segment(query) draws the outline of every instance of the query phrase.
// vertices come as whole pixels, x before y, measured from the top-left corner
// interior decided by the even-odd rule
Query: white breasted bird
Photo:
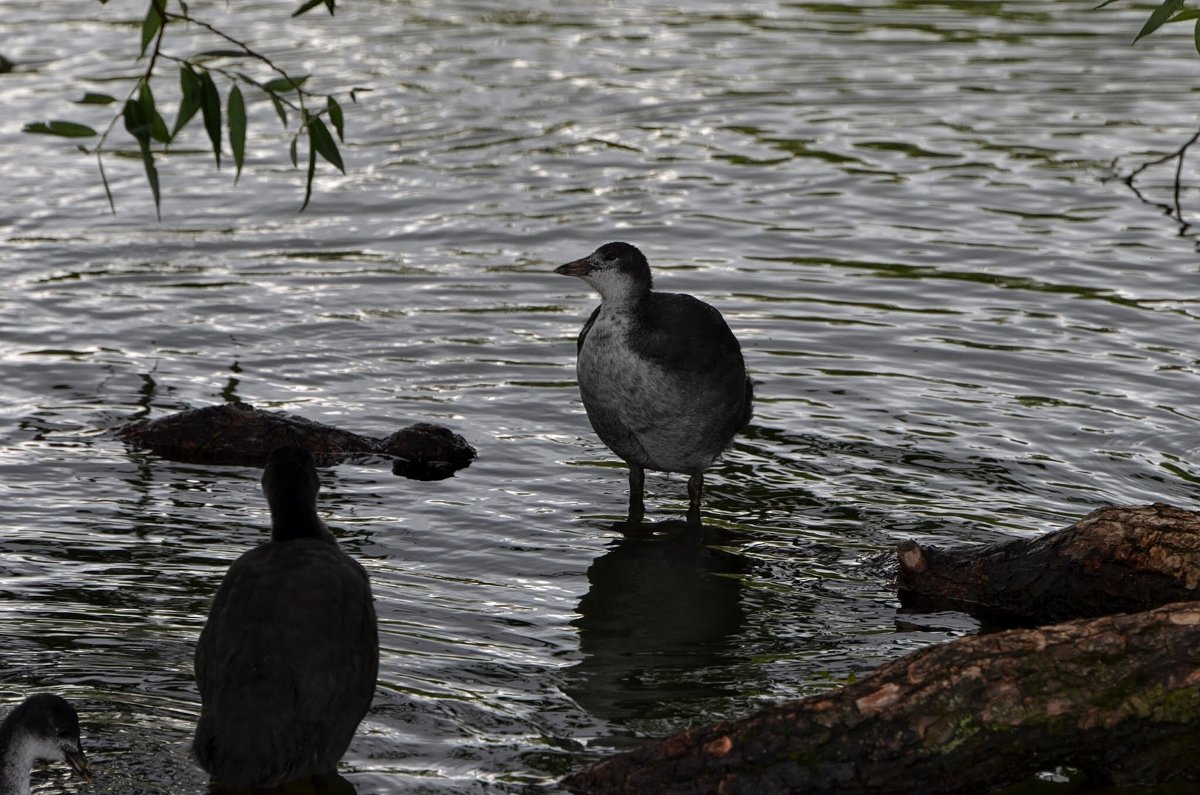
[[[582,278],[600,294],[601,302],[585,324],[577,340],[577,375],[582,401],[593,429],[604,443],[628,464],[630,489],[628,523],[637,525],[644,516],[644,469],[688,474],[688,524],[699,525],[704,473],[752,417],[753,387],[748,377],[740,345],[718,310],[690,295],[654,292],[649,264],[639,249],[621,241],[605,244],[588,256],[557,267],[555,273]]]

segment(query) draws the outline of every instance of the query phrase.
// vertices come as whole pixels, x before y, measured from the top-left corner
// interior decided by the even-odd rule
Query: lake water
[[[517,792],[640,740],[829,688],[899,655],[974,630],[963,615],[899,615],[886,558],[903,538],[962,545],[1044,533],[1105,504],[1162,501],[1191,507],[1200,481],[1197,243],[1157,206],[1139,201],[1112,173],[1177,147],[1193,131],[1199,63],[1186,25],[1129,47],[1148,10],[1048,2],[679,2],[614,3],[361,0],[289,21],[290,3],[190,4],[324,90],[344,93],[346,176],[322,164],[312,205],[300,215],[303,173],[292,169],[272,109],[249,93],[251,152],[238,185],[228,165],[217,174],[199,123],[160,165],[164,196],[159,223],[136,158],[106,159],[119,214],[110,215],[94,163],[67,140],[21,134],[27,122],[60,117],[104,127],[113,109],[70,104],[85,91],[128,92],[144,3],[7,0],[0,7],[0,52],[19,66],[0,78],[0,546],[0,705],[34,689],[58,691],[78,705],[98,784],[90,791],[58,769],[38,775],[42,792],[203,793],[206,783],[187,753],[198,706],[190,659],[210,598],[230,560],[262,539],[268,516],[255,469],[177,464],[127,449],[111,432],[127,421],[236,399],[377,436],[422,419],[447,424],[478,448],[478,462],[448,481],[420,484],[362,464],[322,470],[321,513],[374,580],[383,648],[378,694],[342,769],[358,792]],[[741,340],[760,395],[755,420],[708,476],[705,539],[677,531],[687,505],[684,477],[649,475],[647,512],[664,533],[627,540],[614,526],[626,507],[626,471],[589,430],[574,381],[574,338],[597,297],[551,269],[610,240],[629,240],[648,254],[661,290],[693,293],[719,307]],[[1168,201],[1169,168],[1146,174],[1147,195]],[[159,102],[172,106],[173,68],[167,65]]]

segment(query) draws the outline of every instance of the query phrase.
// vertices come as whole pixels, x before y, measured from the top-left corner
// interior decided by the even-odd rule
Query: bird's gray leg
[[[691,475],[688,481],[689,509],[687,515],[687,523],[692,526],[701,526],[700,506],[703,489],[703,484],[704,476],[702,471]]]
[[[629,466],[629,506],[627,522],[630,525],[639,525],[644,517],[644,504],[643,500],[644,484],[644,467],[631,462]]]

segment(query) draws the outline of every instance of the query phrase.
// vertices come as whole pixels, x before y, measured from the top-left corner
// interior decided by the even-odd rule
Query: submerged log
[[[918,651],[879,668],[862,681],[833,692],[767,708],[747,718],[694,729],[595,764],[562,781],[573,792],[602,793],[939,793],[984,792],[1060,766],[1076,767],[1097,782],[1134,785],[1200,780],[1200,602],[1189,602],[1141,613],[970,637]]]
[[[1019,539],[983,547],[943,549],[906,542],[896,550],[900,565],[897,582],[901,604],[918,609],[953,609],[965,611],[990,624],[1004,626],[1032,626],[1066,620],[1150,609],[1167,603],[1200,598],[1200,514],[1163,504],[1101,508],[1068,528],[1031,539]]]
[[[391,459],[394,474],[418,480],[441,480],[470,465],[477,452],[459,435],[442,426],[428,423],[419,423],[400,430],[383,439],[360,435],[292,415],[261,410],[243,402],[188,410],[153,420],[139,420],[119,429],[116,436],[137,447],[147,449],[163,458],[190,463],[262,466],[273,447],[286,443],[299,444],[311,452],[319,466],[330,466],[344,461],[377,458]]]

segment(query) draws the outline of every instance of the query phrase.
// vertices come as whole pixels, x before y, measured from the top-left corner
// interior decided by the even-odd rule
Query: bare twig
[[[209,23],[185,13],[179,13],[169,12],[168,18],[191,23],[203,28],[218,37],[232,44],[244,52],[246,56],[254,59],[262,63],[285,79],[291,81],[292,77],[283,69],[274,63],[271,59],[255,50],[244,42],[224,32]],[[298,86],[294,86],[300,101],[300,109],[304,108],[303,99],[305,95],[315,96],[311,93]],[[227,76],[234,77],[227,72],[217,69],[212,70]],[[259,84],[246,80],[249,82],[261,88]]]
[[[1181,197],[1182,171],[1185,157],[1189,149],[1200,140],[1200,130],[1197,130],[1188,140],[1175,150],[1163,156],[1142,163],[1121,179],[1141,201],[1161,207],[1181,224],[1181,235],[1191,226],[1185,219],[1182,213]],[[1176,162],[1173,183],[1173,205],[1166,205],[1148,200],[1135,185],[1135,179],[1145,171],[1151,167],[1168,163],[1173,160]]]

